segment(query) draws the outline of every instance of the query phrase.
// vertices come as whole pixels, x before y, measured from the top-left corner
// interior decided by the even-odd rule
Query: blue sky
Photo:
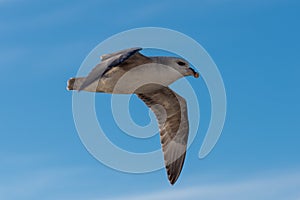
[[[300,200],[300,157],[300,103],[299,82],[300,66],[299,54],[300,50],[299,2],[278,0],[254,1],[221,0],[183,1],[138,1],[134,2],[116,1],[44,1],[0,0],[0,83],[2,87],[0,102],[1,107],[0,122],[0,198],[5,200],[28,199],[70,199],[74,200],[123,199],[285,199]],[[175,186],[169,186],[164,170],[143,174],[131,174],[119,172],[103,165],[89,154],[79,139],[72,116],[72,93],[65,90],[67,79],[74,76],[86,56],[96,45],[110,36],[125,30],[147,26],[164,27],[179,31],[195,39],[205,48],[214,60],[222,75],[226,89],[228,102],[226,123],[221,138],[212,152],[203,160],[198,159],[198,154],[209,120],[209,96],[203,81],[188,79],[200,96],[201,118],[200,127],[195,140],[189,149],[183,171]],[[96,96],[98,116],[110,115],[110,95],[100,94]],[[103,122],[112,125],[109,129],[110,138],[125,148],[128,141],[123,141],[122,133],[110,117]],[[148,124],[147,109],[137,99],[133,99],[139,109],[132,108],[132,116],[141,124]],[[143,145],[126,147],[134,151],[142,151],[159,147],[158,136]]]

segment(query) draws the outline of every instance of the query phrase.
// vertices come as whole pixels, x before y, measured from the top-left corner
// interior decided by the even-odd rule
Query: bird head
[[[189,63],[185,60],[180,58],[173,58],[169,61],[171,61],[170,66],[171,66],[179,72],[184,76],[195,76],[193,77],[197,78],[199,77],[199,73],[194,70],[194,69],[190,67]]]

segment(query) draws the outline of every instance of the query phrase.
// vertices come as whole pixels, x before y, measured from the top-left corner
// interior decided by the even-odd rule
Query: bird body
[[[182,77],[192,75],[197,78],[199,74],[189,67],[188,62],[183,59],[175,57],[147,57],[139,53],[142,48],[132,48],[109,54],[103,55],[99,64],[95,66],[93,70],[85,77],[73,78],[69,79],[67,89],[72,90],[121,94],[136,94],[155,114],[158,121],[160,132],[161,143],[164,154],[165,165],[170,183],[174,184],[178,178],[182,169],[185,157],[189,128],[187,116],[187,108],[185,99],[171,90],[168,86],[175,81]]]

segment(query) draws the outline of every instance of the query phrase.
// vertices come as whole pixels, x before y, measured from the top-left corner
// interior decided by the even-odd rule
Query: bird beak
[[[189,68],[190,72],[191,70],[191,75],[192,75],[196,78],[200,77],[199,76],[199,73],[194,70],[193,68]]]

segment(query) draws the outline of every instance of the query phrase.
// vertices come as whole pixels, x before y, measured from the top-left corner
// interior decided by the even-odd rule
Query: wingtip
[[[168,179],[171,185],[173,186],[177,181],[179,176],[175,177],[168,176]]]
[[[167,172],[167,177],[169,181],[169,183],[173,186],[177,181],[179,177],[180,173],[176,175],[172,174],[169,169],[170,169],[170,165],[168,165],[166,166]]]
[[[175,181],[169,180],[170,183],[173,187],[176,182],[176,179]]]

